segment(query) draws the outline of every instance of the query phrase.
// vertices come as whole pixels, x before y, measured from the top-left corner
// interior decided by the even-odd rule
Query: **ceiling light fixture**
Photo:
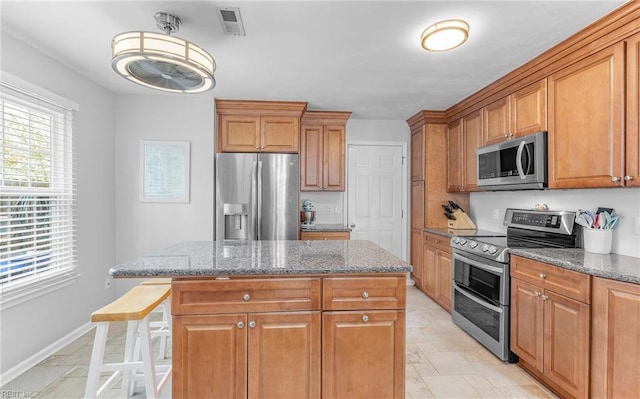
[[[441,52],[450,50],[460,46],[468,39],[469,33],[469,25],[465,21],[459,20],[446,20],[435,23],[424,30],[421,36],[421,44],[424,49],[431,52]]]
[[[112,66],[116,73],[133,82],[143,86],[170,92],[181,93],[199,93],[212,89],[215,85],[214,73],[216,66],[214,59],[208,52],[195,44],[170,35],[179,31],[180,21],[179,17],[163,12],[156,12],[154,16],[158,27],[163,30],[165,34],[138,31],[121,33],[112,39]]]

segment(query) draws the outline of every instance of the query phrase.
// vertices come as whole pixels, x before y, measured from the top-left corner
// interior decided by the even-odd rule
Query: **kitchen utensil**
[[[450,220],[454,220],[453,221],[457,220],[457,218],[451,214],[450,214],[446,212],[442,213]]]
[[[443,204],[442,206],[445,211],[450,214],[454,213],[453,212],[453,209],[449,206]]]
[[[455,202],[450,200],[448,202],[452,209],[455,210],[461,210],[462,212],[466,212]]]
[[[620,220],[619,216],[613,216],[611,222],[608,227],[605,227],[609,229],[614,229],[618,225]]]

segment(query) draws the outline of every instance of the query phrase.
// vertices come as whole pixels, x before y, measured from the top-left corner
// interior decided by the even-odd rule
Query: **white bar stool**
[[[144,380],[147,399],[157,399],[160,395],[171,377],[171,365],[156,367],[151,344],[152,337],[149,316],[152,310],[168,298],[171,290],[169,285],[138,285],[121,297],[92,314],[91,321],[97,324],[96,332],[85,392],[85,398],[96,398],[115,382],[118,375],[122,374],[122,397],[128,397],[131,386],[131,379],[136,378]],[[104,355],[110,322],[128,321],[124,357],[123,362],[111,363],[104,363]],[[102,386],[98,387],[101,373],[111,372],[112,374]],[[134,349],[139,338],[139,351]]]
[[[162,316],[161,321],[150,321],[152,339],[153,338],[160,337],[159,353],[157,360],[161,360],[166,358],[166,349],[168,340],[171,336],[172,321],[171,316],[171,297],[169,296],[151,312],[156,313],[161,312]],[[164,285],[170,288],[171,282],[171,278],[152,278],[142,282],[141,285]]]

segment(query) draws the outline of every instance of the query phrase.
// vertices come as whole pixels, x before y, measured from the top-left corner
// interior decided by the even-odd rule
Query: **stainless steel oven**
[[[451,240],[453,256],[453,278],[452,321],[468,333],[503,361],[516,361],[517,357],[510,350],[510,266],[509,248],[575,247],[579,241],[577,235],[573,231],[575,212],[547,211],[541,212],[529,210],[506,209],[504,225],[508,226],[507,235],[499,237],[470,237],[454,236]]]

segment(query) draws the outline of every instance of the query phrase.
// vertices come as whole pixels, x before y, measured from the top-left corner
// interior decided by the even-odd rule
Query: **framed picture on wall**
[[[190,141],[168,141],[140,140],[140,147],[139,201],[144,202],[190,203]]]

